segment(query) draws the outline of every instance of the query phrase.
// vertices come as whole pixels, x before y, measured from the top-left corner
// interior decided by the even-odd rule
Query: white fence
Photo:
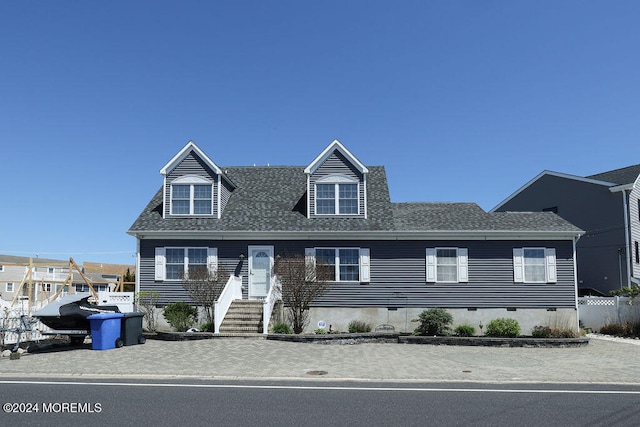
[[[582,297],[578,298],[578,314],[583,327],[598,331],[602,326],[613,323],[636,322],[640,322],[640,299],[633,300],[627,297]]]
[[[48,328],[39,321],[30,316],[41,307],[32,307],[30,311],[23,307],[7,307],[5,306],[0,309],[0,346],[18,343],[18,336],[21,330],[20,342],[27,341],[37,341],[46,338],[39,332]]]

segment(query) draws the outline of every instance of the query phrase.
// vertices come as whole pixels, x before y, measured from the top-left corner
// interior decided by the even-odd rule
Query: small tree
[[[286,253],[276,257],[274,265],[274,273],[277,277],[284,305],[288,311],[288,317],[293,329],[294,333],[298,334],[302,332],[308,321],[308,313],[310,305],[313,301],[327,293],[331,287],[330,281],[334,278],[334,267],[325,263],[314,257],[307,258],[303,254],[295,253]]]
[[[193,269],[183,277],[183,287],[188,293],[191,299],[198,305],[204,308],[206,322],[211,324],[214,320],[214,306],[229,278],[228,272],[224,268],[220,267],[215,270],[210,270],[206,268],[201,268]]]
[[[634,284],[629,287],[625,287],[620,289],[612,290],[610,291],[610,295],[615,296],[624,296],[629,298],[632,305],[634,300],[640,295],[640,286]]]
[[[146,322],[148,332],[155,332],[157,327],[157,304],[160,297],[160,293],[153,291],[142,291],[136,294],[136,302],[139,310],[144,313],[144,319]]]

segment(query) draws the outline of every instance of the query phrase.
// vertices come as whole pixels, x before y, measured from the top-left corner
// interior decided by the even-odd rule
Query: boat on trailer
[[[85,293],[79,293],[65,296],[48,304],[32,315],[40,320],[43,324],[52,329],[48,331],[42,331],[42,334],[51,335],[68,335],[71,339],[72,343],[81,343],[90,332],[90,322],[88,317],[94,314],[103,313],[120,313],[119,305],[98,305],[96,299],[90,292]]]

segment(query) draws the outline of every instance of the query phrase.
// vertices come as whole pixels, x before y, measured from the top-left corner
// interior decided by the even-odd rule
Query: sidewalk
[[[237,338],[173,342],[150,340],[145,344],[95,352],[89,348],[74,348],[23,355],[19,360],[0,359],[0,370],[4,377],[25,376],[115,378],[192,378],[215,379],[312,379],[378,381],[476,382],[517,383],[611,383],[640,385],[640,346],[633,343],[610,341],[593,336],[588,346],[572,348],[509,348],[384,344],[331,345],[322,344],[295,343]]]

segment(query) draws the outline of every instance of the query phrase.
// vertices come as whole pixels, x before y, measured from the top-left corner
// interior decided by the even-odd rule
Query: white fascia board
[[[160,171],[160,172],[164,177],[179,164],[183,160],[187,157],[190,152],[193,151],[218,175],[222,174],[222,170],[196,145],[193,141],[189,141],[185,147],[176,154]]]
[[[532,179],[509,196],[489,211],[490,213],[495,212],[512,199],[525,190],[537,181],[543,177],[548,175],[557,177],[581,182],[588,183],[610,187],[616,185],[613,183],[607,182],[578,176],[574,175],[551,171],[545,170]]]
[[[330,155],[336,149],[342,153],[361,173],[366,174],[370,171],[341,143],[336,139],[319,155],[318,155],[310,165],[305,168],[304,173],[308,174],[312,174]]]
[[[223,232],[216,232],[204,230],[187,232],[183,231],[164,231],[148,232],[131,230],[126,233],[141,239],[175,238],[201,240],[209,239],[218,240],[256,240],[279,239],[304,240],[409,240],[516,240],[524,239],[533,240],[571,240],[584,234],[584,232],[567,230],[561,231],[502,231],[488,230],[466,231],[437,231],[371,232],[298,232],[291,231],[273,232],[231,231]]]
[[[614,193],[617,192],[628,191],[633,189],[635,185],[635,183],[631,184],[628,184],[620,185],[613,187],[609,188],[610,192]]]

